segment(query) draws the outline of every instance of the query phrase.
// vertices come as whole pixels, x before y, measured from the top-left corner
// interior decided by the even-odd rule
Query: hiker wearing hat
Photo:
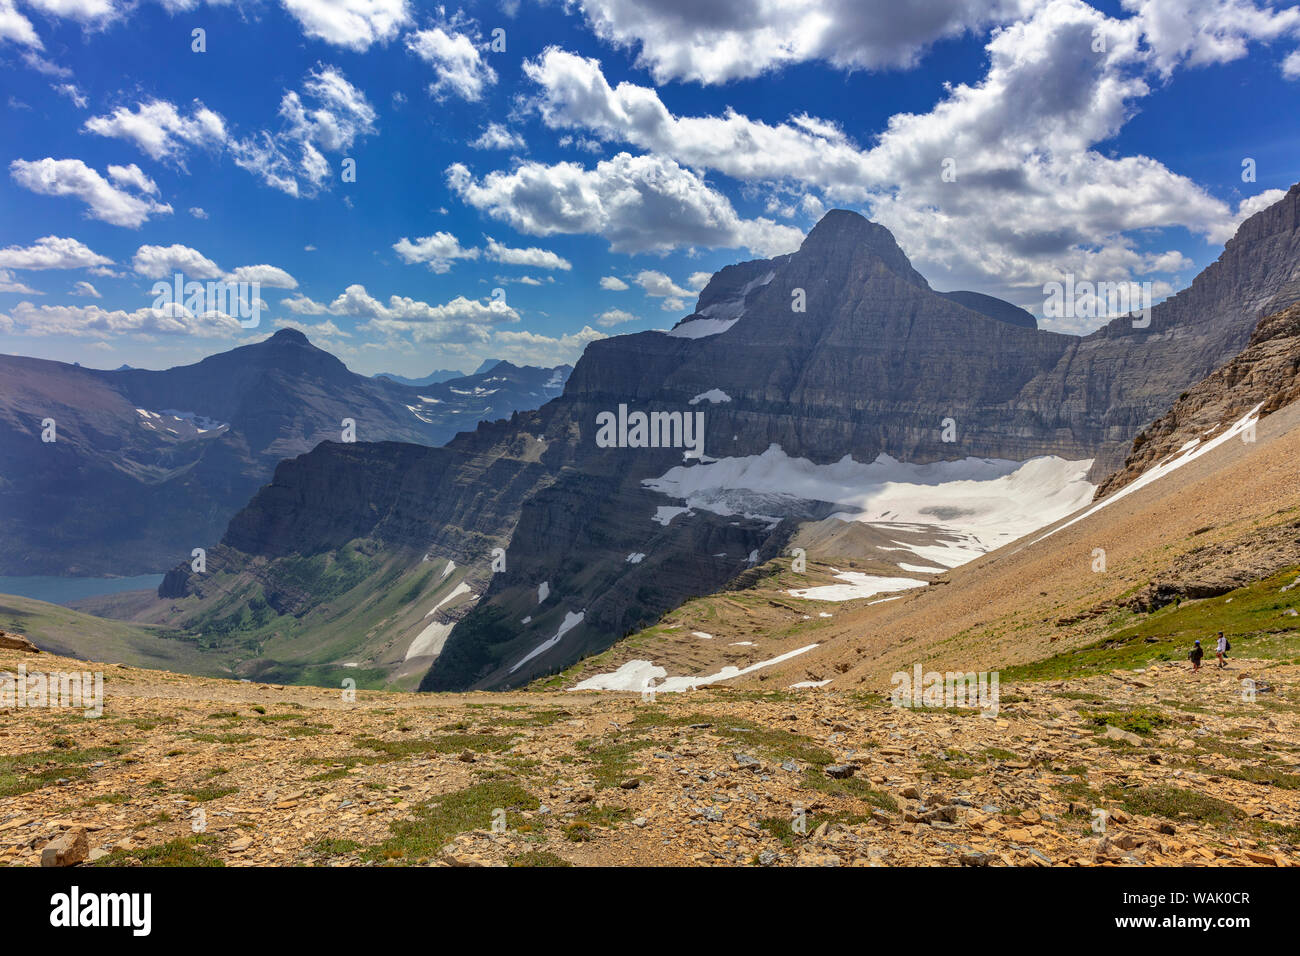
[[[1218,632],[1216,647],[1216,655],[1220,669],[1226,667],[1225,657],[1230,647],[1230,645],[1225,636],[1223,631]]]
[[[1189,652],[1188,657],[1193,663],[1193,671],[1199,671],[1204,654],[1200,640],[1196,638],[1193,649]]]

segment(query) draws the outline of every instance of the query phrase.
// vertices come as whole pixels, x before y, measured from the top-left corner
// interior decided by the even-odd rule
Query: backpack
[[[1230,641],[1225,641],[1225,653],[1231,650],[1231,645]]]

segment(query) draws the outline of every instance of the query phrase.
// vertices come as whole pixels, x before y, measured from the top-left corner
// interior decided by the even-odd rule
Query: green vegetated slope
[[[0,630],[22,633],[45,651],[97,661],[113,661],[139,667],[162,669],[208,676],[231,676],[231,671],[220,658],[205,654],[196,638],[177,630],[109,620],[89,615],[58,605],[19,596],[0,594]]]
[[[268,602],[264,586],[255,574],[219,573],[204,591],[214,597],[177,600],[185,631],[198,635],[205,647],[230,654],[240,675],[261,681],[336,686],[345,678],[354,679],[361,688],[413,689],[422,674],[406,675],[399,673],[407,647],[425,621],[426,612],[464,581],[464,571],[456,570],[443,577],[446,561],[411,561],[407,556],[378,555],[360,540],[332,554],[282,558],[275,561],[276,594],[295,589],[312,595],[314,603],[304,614],[280,613]]]
[[[1233,648],[1229,656],[1300,661],[1300,587],[1281,591],[1300,577],[1300,567],[1292,567],[1268,578],[1217,597],[1176,602],[1147,615],[1131,614],[1107,636],[1084,646],[1031,663],[1005,668],[1001,673],[1003,680],[1057,679],[1087,676],[1121,668],[1132,668],[1158,662],[1183,660],[1197,638],[1201,640],[1208,660],[1213,658],[1217,633],[1223,630]]]
[[[212,572],[204,598],[190,597],[170,601],[173,627],[164,628],[107,620],[56,606],[15,598],[0,598],[0,626],[23,633],[43,648],[82,657],[199,674],[242,677],[264,682],[339,686],[343,678],[352,678],[361,689],[414,689],[423,671],[408,676],[400,671],[406,649],[432,607],[464,581],[463,569],[441,576],[447,562],[372,555],[364,542],[353,542],[333,554],[279,559],[275,566],[277,593],[292,589],[309,593],[317,600],[305,614],[281,613],[267,601],[266,590],[256,573]],[[4,617],[6,603],[15,605],[8,618]]]

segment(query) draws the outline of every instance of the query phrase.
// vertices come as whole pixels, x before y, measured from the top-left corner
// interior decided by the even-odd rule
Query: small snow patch
[[[584,619],[586,611],[575,613],[567,612],[564,620],[554,636],[540,644],[509,669],[511,674],[517,671],[523,664],[553,648],[564,636]]]
[[[942,573],[948,569],[941,567],[932,567],[903,563],[899,562],[898,567],[902,570],[917,573]]]
[[[629,660],[614,672],[595,676],[574,686],[569,690],[612,690],[641,691],[649,689],[670,693],[681,692],[744,675],[785,661],[816,648],[819,644],[811,644],[741,669],[727,665],[715,674],[696,677],[668,677],[665,669],[645,660]],[[657,685],[651,682],[658,677],[667,678]]]
[[[442,607],[461,595],[467,593],[472,593],[470,586],[461,581],[454,590],[435,605],[430,611],[426,613],[425,618],[431,616]]]
[[[454,627],[454,623],[447,623],[433,622],[423,629],[419,635],[413,640],[405,655],[404,660],[410,660],[417,657],[436,656],[441,650]]]
[[[693,339],[699,339],[723,333],[736,324],[739,318],[727,320],[715,319],[696,319],[682,323],[666,333],[670,337]]]
[[[662,525],[667,526],[678,516],[684,514],[690,514],[690,509],[685,507],[671,506],[659,506],[656,510],[656,514],[652,516],[652,520]]]
[[[689,405],[696,405],[702,401],[706,401],[712,403],[722,403],[731,401],[731,397],[718,388],[714,388],[699,394],[689,400]]]

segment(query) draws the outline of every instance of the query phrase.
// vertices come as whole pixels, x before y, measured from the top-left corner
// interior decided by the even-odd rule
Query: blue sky
[[[359,371],[421,375],[435,368],[473,369],[486,357],[541,364],[571,361],[598,336],[668,327],[688,313],[706,276],[727,263],[791,251],[826,208],[851,207],[886,225],[936,289],[970,288],[1002,296],[1042,314],[1042,283],[1062,278],[1151,282],[1157,299],[1188,284],[1240,222],[1300,178],[1295,118],[1300,112],[1300,10],[1236,0],[1145,0],[1089,5],[1077,0],[939,0],[907,6],[870,0],[483,2],[446,7],[395,0],[1,0],[0,351],[106,366],[167,367],[295,326]],[[259,281],[264,304],[256,329],[221,314],[155,308],[151,286],[180,272],[195,280]],[[1085,333],[1101,318],[1044,321],[1044,327]],[[205,52],[193,52],[193,29],[204,30]],[[1242,181],[1244,159],[1254,160],[1255,181]]]

